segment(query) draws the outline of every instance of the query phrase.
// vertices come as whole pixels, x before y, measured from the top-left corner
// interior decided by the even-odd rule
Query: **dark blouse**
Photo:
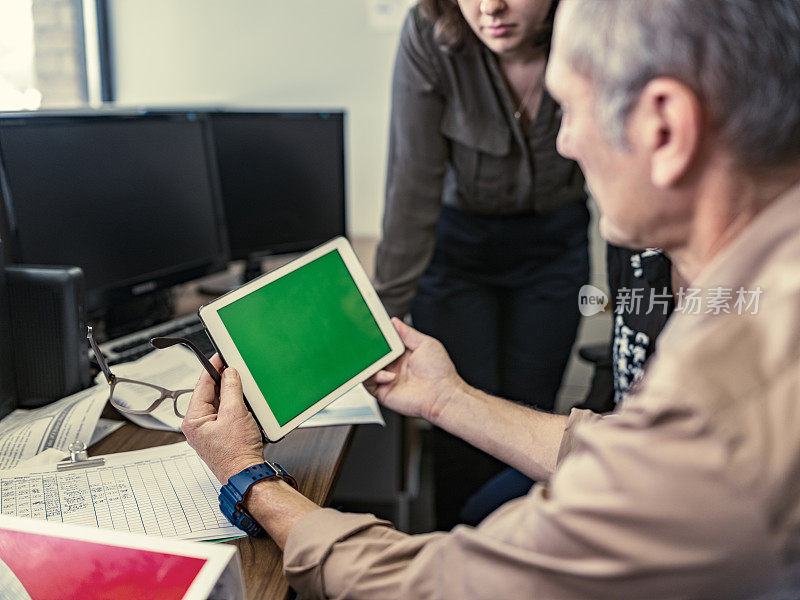
[[[526,132],[514,116],[514,107],[495,55],[474,37],[459,51],[445,52],[433,40],[433,24],[413,8],[404,23],[394,70],[385,210],[382,239],[377,252],[375,286],[390,315],[402,316],[408,311],[420,277],[430,261],[434,247],[436,227],[442,204],[475,214],[547,213],[585,199],[583,175],[575,163],[558,155],[554,146],[560,122],[555,101],[544,91],[538,113]]]

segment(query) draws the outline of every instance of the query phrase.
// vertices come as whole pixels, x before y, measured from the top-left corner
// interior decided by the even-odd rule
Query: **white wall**
[[[110,0],[109,5],[115,92],[119,105],[149,105],[222,104],[275,109],[336,108],[347,110],[346,152],[349,231],[352,235],[378,237],[382,217],[391,73],[402,16],[410,3],[404,0]]]

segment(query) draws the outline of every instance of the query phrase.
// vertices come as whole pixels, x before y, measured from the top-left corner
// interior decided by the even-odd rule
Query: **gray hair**
[[[740,167],[758,169],[784,165],[800,157],[800,2],[796,0],[567,0],[573,9],[564,46],[568,62],[572,68],[592,81],[598,94],[598,115],[610,142],[622,147],[627,145],[626,126],[628,117],[646,84],[654,78],[663,76],[677,79],[690,88],[701,100],[722,143]]]

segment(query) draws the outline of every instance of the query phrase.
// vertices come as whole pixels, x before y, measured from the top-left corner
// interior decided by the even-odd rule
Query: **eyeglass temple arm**
[[[100,351],[93,337],[93,326],[87,326],[87,338],[93,351],[98,364],[100,367],[108,383],[111,384],[113,377],[103,355]]]
[[[221,386],[221,378],[219,373],[202,352],[190,341],[184,338],[160,337],[155,337],[149,341],[155,348],[162,349],[178,344],[184,345],[194,353],[205,369],[212,378],[217,386]]]

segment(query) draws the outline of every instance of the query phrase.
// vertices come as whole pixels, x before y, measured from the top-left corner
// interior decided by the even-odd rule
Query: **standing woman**
[[[583,177],[576,164],[559,156],[554,145],[560,122],[559,108],[544,89],[543,82],[556,0],[420,0],[405,20],[394,70],[385,214],[376,267],[376,288],[390,315],[403,317],[410,311],[414,327],[441,340],[465,381],[490,393],[551,411],[578,327],[578,290],[588,279],[587,212]],[[499,462],[438,429],[434,435],[434,461],[437,528],[448,529],[458,522],[458,513],[466,498],[503,466]]]

